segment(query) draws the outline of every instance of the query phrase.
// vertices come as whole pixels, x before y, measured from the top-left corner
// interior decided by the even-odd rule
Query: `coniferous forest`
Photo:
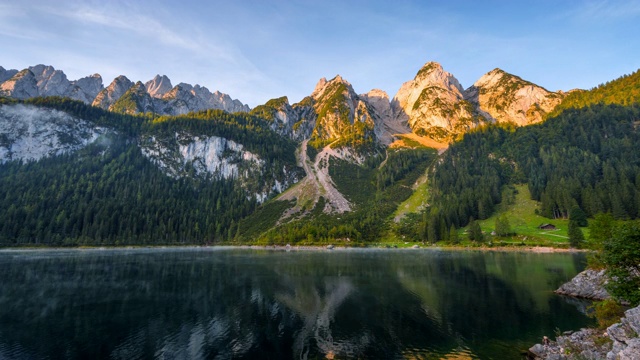
[[[294,143],[270,131],[265,121],[246,114],[230,114],[220,111],[209,111],[177,117],[155,118],[147,115],[133,116],[109,112],[67,99],[51,97],[26,100],[24,103],[63,111],[112,130],[98,141],[77,152],[25,163],[14,161],[0,164],[0,244],[7,245],[37,244],[54,246],[69,245],[183,244],[210,244],[235,238],[238,229],[237,222],[254,211],[258,203],[255,197],[251,196],[234,180],[217,179],[204,176],[169,177],[155,164],[142,154],[138,144],[141,135],[160,137],[177,129],[197,132],[201,134],[221,136],[246,144],[249,149],[277,167],[294,166]],[[17,102],[13,100],[2,99],[4,104]]]

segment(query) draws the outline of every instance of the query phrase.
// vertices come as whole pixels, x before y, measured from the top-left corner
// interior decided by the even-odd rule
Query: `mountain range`
[[[87,104],[110,110],[132,114],[150,112],[163,115],[178,115],[190,112],[211,109],[220,109],[230,112],[249,111],[249,107],[225,94],[216,91],[212,93],[205,87],[183,83],[173,86],[168,77],[158,75],[145,83],[139,82],[134,83],[123,75],[116,77],[105,89],[102,78],[98,73],[73,81],[69,81],[63,71],[57,70],[51,66],[37,65],[19,71],[15,70],[6,70],[0,66],[0,95],[20,99],[24,99],[36,97],[59,96],[81,101]]]
[[[521,126],[539,122],[560,103],[566,94],[561,91],[553,92],[499,69],[490,71],[465,90],[453,75],[434,62],[427,62],[417,73],[414,79],[404,83],[394,97],[390,98],[384,91],[375,89],[365,94],[356,94],[351,84],[339,75],[330,80],[321,79],[311,94],[298,103],[290,105],[287,98],[273,99],[252,111],[273,121],[273,130],[297,140],[309,138],[325,142],[335,141],[344,135],[362,137],[387,145],[394,141],[394,134],[413,133],[446,142],[479,125],[490,123],[511,123]],[[248,106],[219,91],[211,92],[206,87],[181,83],[173,86],[169,77],[159,75],[146,82],[133,82],[123,75],[117,77],[105,88],[98,73],[70,82],[64,73],[50,66],[36,65],[20,71],[0,69],[0,95],[18,99],[52,96],[68,97],[107,110],[129,114],[152,113],[163,115],[178,115],[210,109],[220,109],[231,113],[251,111]]]
[[[508,133],[489,129],[528,129],[570,108],[610,102],[630,106],[637,102],[637,74],[590,91],[553,92],[499,69],[491,70],[467,89],[438,63],[428,62],[392,97],[377,88],[361,95],[341,76],[320,79],[309,96],[292,105],[284,95],[252,109],[225,94],[201,86],[181,83],[174,87],[168,77],[159,75],[144,83],[119,75],[105,88],[98,73],[73,81],[51,66],[37,65],[21,70],[0,70],[0,243],[94,244],[99,243],[207,243],[264,237],[282,242],[336,238],[362,240],[383,236],[393,222],[397,233],[417,238],[447,239],[450,229],[467,225],[470,217],[485,219],[501,197],[501,188],[512,181],[538,181],[529,187],[538,191],[533,196],[544,204],[545,214],[566,216],[574,202],[564,195],[543,192],[554,171],[542,149],[545,142],[541,131],[515,131],[526,140],[527,148],[505,151],[495,141],[510,141]],[[400,203],[417,195],[416,207],[409,212],[399,211]],[[417,190],[427,182],[434,193],[428,197]],[[550,175],[539,175],[533,170],[544,167]],[[421,221],[413,215],[429,210]],[[407,215],[411,221],[407,229],[402,221]],[[486,153],[492,146],[500,151]],[[601,139],[593,134],[586,139]]]

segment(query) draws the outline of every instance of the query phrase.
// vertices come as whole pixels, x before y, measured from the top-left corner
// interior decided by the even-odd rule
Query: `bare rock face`
[[[9,70],[4,69],[1,65],[0,68],[0,84],[11,78],[18,73],[18,70],[13,69]]]
[[[165,75],[159,76],[161,75],[156,75],[153,79],[149,81],[144,84],[147,91],[151,97],[156,98],[162,98],[163,95],[170,91],[173,87],[169,78]]]
[[[220,109],[229,112],[249,112],[250,108],[239,101],[231,99],[229,95],[221,93],[217,91],[212,93],[205,87],[198,85],[193,86],[185,83],[180,83],[161,97],[165,104],[161,113],[172,115],[178,115],[187,113],[191,111],[200,111],[210,109]]]
[[[411,131],[406,121],[398,121],[398,118],[394,114],[388,94],[380,89],[373,89],[367,93],[359,95],[361,99],[367,103],[375,112],[374,120],[375,124],[375,132],[377,137],[383,144],[388,145],[394,141],[394,134],[401,134],[410,133]]]
[[[73,117],[66,113],[51,109],[45,109],[30,105],[16,104],[0,106],[0,158],[0,164],[9,161],[31,161],[75,151],[95,141],[106,130],[96,127],[81,119]]]
[[[66,96],[69,92],[71,84],[64,73],[60,70],[56,70],[51,66],[46,66],[41,64],[29,68],[36,78],[38,91],[38,96]]]
[[[463,89],[457,79],[451,74],[443,69],[441,65],[435,62],[428,62],[422,67],[413,80],[404,83],[392,101],[392,105],[396,118],[400,121],[406,121],[413,131],[420,135],[426,135],[438,140],[449,139],[452,135],[464,132],[476,126],[479,120],[474,117],[473,105],[464,98]]]
[[[104,89],[103,82],[101,75],[97,74],[91,75],[71,82],[71,88],[67,96],[73,99],[81,101],[90,105],[100,92]]]
[[[20,99],[25,99],[38,96],[38,90],[36,77],[28,68],[17,73],[12,77],[4,82],[0,86],[0,95]]]
[[[640,307],[636,307],[625,311],[625,317],[621,319],[621,321],[607,328],[607,333],[613,341],[613,345],[611,351],[608,353],[606,358],[612,360],[622,359],[627,360],[636,359],[640,359],[640,338],[638,337],[640,333]]]
[[[20,99],[25,99],[38,96],[59,96],[81,101],[105,109],[110,108],[135,84],[123,75],[116,78],[108,87],[104,88],[101,75],[96,74],[73,81],[69,81],[64,73],[49,66],[40,64],[21,71],[4,69],[0,66],[0,95]],[[199,111],[211,109],[219,109],[229,112],[247,112],[251,110],[248,106],[226,94],[216,91],[212,93],[205,87],[182,83],[173,88],[169,77],[157,75],[151,80],[136,89],[137,97],[140,101],[137,112],[145,112],[152,108],[154,112],[163,115],[179,115],[194,111]],[[130,113],[134,110],[128,105],[124,111]],[[144,89],[145,95],[141,93],[139,89]]]
[[[465,91],[465,98],[479,108],[481,114],[488,119],[499,122],[510,122],[520,126],[541,122],[546,114],[552,111],[564,98],[564,94],[560,92],[551,92],[541,87],[499,69],[495,69],[480,78],[475,84]]]

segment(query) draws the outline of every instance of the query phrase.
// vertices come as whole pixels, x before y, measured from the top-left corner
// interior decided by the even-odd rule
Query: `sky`
[[[218,90],[253,107],[280,96],[287,96],[292,104],[311,93],[321,77],[332,78],[338,74],[351,83],[357,93],[364,93],[375,88],[385,90],[392,98],[404,82],[411,80],[426,62],[437,61],[466,88],[492,69],[499,68],[551,90],[587,89],[640,69],[640,0],[613,1],[547,0],[462,1],[344,0],[179,1],[119,0],[82,1],[0,0],[0,65],[7,69],[22,69],[38,64],[50,65],[65,72],[71,81],[95,73],[101,73],[105,87],[118,75],[126,75],[130,80],[147,82],[157,74],[169,76],[174,86],[181,82],[203,85],[213,91]]]

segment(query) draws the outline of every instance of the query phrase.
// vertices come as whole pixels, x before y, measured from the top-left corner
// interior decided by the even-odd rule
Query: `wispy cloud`
[[[228,60],[233,60],[233,54],[229,50],[222,46],[218,46],[210,41],[204,44],[195,40],[192,34],[182,34],[150,16],[144,15],[135,9],[117,8],[100,8],[83,6],[72,9],[61,9],[58,7],[44,7],[40,9],[52,15],[67,18],[77,23],[90,26],[95,25],[128,31],[133,33],[138,36],[146,38],[154,42],[191,51],[191,52],[200,53],[208,48],[214,50],[217,57]]]
[[[609,0],[602,0],[600,1],[592,1],[586,3],[572,12],[573,17],[579,20],[587,21],[600,20],[617,20],[628,19],[640,16],[640,1],[636,0],[613,1]]]

